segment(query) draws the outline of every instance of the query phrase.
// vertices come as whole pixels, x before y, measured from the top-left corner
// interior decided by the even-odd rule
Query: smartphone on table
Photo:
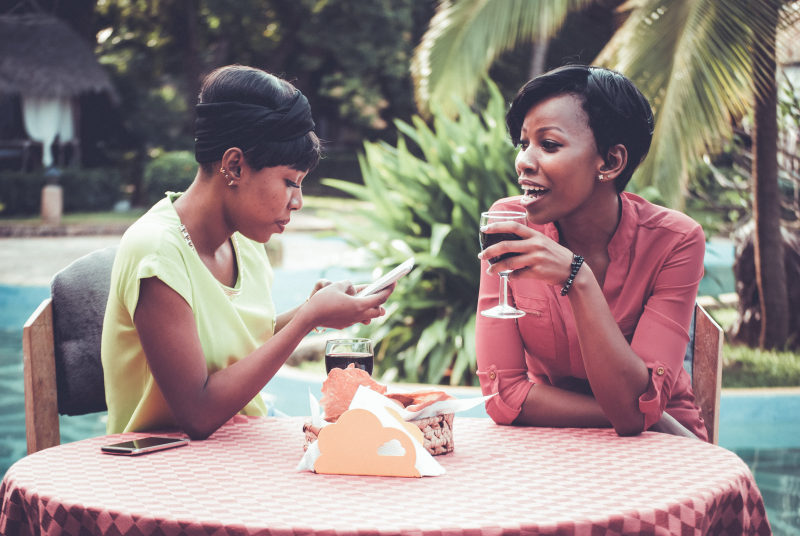
[[[172,437],[148,436],[135,439],[107,445],[101,446],[101,451],[110,454],[125,455],[134,456],[166,449],[184,446],[190,444],[188,439]]]

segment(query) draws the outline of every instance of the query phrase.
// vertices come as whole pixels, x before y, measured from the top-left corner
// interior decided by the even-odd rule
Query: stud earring
[[[235,180],[230,176],[228,170],[227,170],[223,167],[220,168],[220,172],[228,181],[227,186],[231,187],[236,186]]]
[[[605,182],[609,179],[607,179],[605,174],[599,174],[597,178],[598,181],[602,183],[603,182]]]

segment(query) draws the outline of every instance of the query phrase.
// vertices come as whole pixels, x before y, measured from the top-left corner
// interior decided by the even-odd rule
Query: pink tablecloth
[[[455,418],[454,429],[455,452],[436,458],[446,469],[446,475],[419,479],[322,475],[294,470],[302,454],[302,419],[235,418],[207,440],[193,442],[187,447],[135,457],[102,455],[99,446],[131,435],[96,438],[51,448],[21,459],[9,469],[0,487],[0,530],[1,534],[165,534],[241,535],[338,534],[623,534],[770,534],[762,497],[747,466],[732,452],[700,441],[650,432],[626,439],[609,430],[498,427],[489,419]]]

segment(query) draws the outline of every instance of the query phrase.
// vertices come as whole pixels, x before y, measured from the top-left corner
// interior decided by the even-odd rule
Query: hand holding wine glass
[[[481,213],[479,239],[482,250],[500,242],[510,240],[520,240],[521,236],[511,233],[488,233],[483,230],[492,223],[512,221],[524,224],[526,220],[526,212],[504,211],[489,211]],[[508,304],[508,276],[512,270],[500,271],[502,289],[499,304],[489,309],[481,311],[481,315],[493,318],[517,318],[524,316],[524,312]],[[512,252],[488,259],[489,264],[493,264],[502,260],[520,254]]]

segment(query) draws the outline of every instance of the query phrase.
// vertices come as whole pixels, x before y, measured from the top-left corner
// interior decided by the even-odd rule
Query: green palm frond
[[[731,136],[731,123],[749,112],[753,98],[773,77],[763,44],[775,29],[775,21],[765,7],[767,3],[782,9],[781,25],[795,24],[800,17],[799,3],[780,0],[728,0],[724,2],[699,0],[629,0],[619,9],[628,13],[626,20],[594,62],[617,70],[630,77],[650,100],[656,113],[656,128],[650,154],[634,177],[634,186],[640,189],[656,189],[662,202],[680,208],[687,187],[702,157],[720,148]],[[413,58],[412,65],[418,107],[424,111],[436,108],[450,115],[457,111],[452,99],[470,102],[480,81],[496,58],[522,43],[553,35],[563,23],[567,13],[587,8],[591,0],[451,0],[442,2]]]
[[[418,108],[426,114],[434,107],[451,116],[456,110],[456,101],[471,102],[479,86],[480,80],[487,74],[492,62],[505,52],[524,42],[532,42],[537,37],[553,36],[562,25],[568,13],[581,10],[591,4],[593,0],[466,0],[448,1],[440,2],[436,13],[414,54],[411,70],[415,85],[415,96]]]
[[[717,150],[732,136],[731,122],[746,114],[751,105],[754,91],[764,79],[754,44],[775,27],[766,10],[750,0],[731,0],[724,2],[699,2],[692,0],[633,0],[624,6],[632,11],[627,20],[596,59],[596,63],[618,70],[633,80],[650,100],[656,114],[656,127],[650,153],[634,178],[637,187],[655,186],[667,205],[681,207],[687,184],[703,155]]]

